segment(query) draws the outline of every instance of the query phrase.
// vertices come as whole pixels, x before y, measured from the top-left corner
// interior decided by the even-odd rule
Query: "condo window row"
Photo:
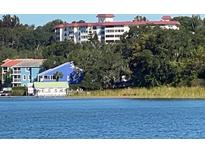
[[[117,30],[106,30],[106,33],[119,32],[124,32],[124,30],[123,29],[119,29]]]
[[[94,30],[94,31],[98,29],[96,27],[90,28],[89,29],[84,27],[82,28],[79,27],[79,28],[76,29],[82,32],[80,33],[88,33],[88,31],[90,31]],[[108,30],[105,32],[124,32],[124,30],[122,29],[118,29],[114,30]],[[69,33],[73,33],[74,29],[69,29],[65,28],[64,31]],[[116,26],[106,26],[107,29],[108,28],[116,28]],[[101,27],[101,30],[104,30],[105,28],[105,27]],[[59,30],[57,33],[56,31],[56,34],[60,34]]]
[[[106,38],[119,37],[123,36],[121,35],[106,35]]]
[[[20,82],[21,76],[22,75],[13,75],[13,77],[14,81],[15,81],[19,80]],[[23,80],[30,80],[31,78],[31,76],[29,75],[23,75]]]

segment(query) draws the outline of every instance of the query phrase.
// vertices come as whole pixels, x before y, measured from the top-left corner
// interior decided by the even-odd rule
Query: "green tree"
[[[198,77],[199,71],[204,65],[201,62],[201,56],[204,55],[204,46],[199,49],[199,42],[196,43],[196,38],[202,41],[202,37],[198,37],[198,34],[187,33],[187,29],[175,30],[163,30],[158,27],[153,28],[148,26],[144,26],[140,27],[132,27],[129,33],[125,37],[122,41],[121,45],[120,50],[124,58],[129,60],[130,69],[132,70],[132,79],[136,86],[145,86],[147,87],[165,85],[182,85],[180,84],[189,85],[190,81]],[[191,67],[195,68],[194,70],[190,69]]]
[[[147,18],[143,16],[138,16],[140,15],[134,17],[135,22],[136,21],[147,21]]]
[[[121,80],[122,75],[127,75],[129,74],[129,70],[128,66],[119,53],[114,52],[114,48],[110,47],[110,45],[106,45],[102,47],[99,49],[95,49],[92,45],[88,47],[87,43],[86,45],[83,49],[82,49],[77,52],[71,52],[68,57],[69,61],[74,61],[76,65],[84,70],[84,79],[80,85],[82,88],[86,89],[95,90],[93,89],[113,88],[115,85],[115,83]]]
[[[15,15],[14,16],[8,15],[3,15],[3,19],[1,23],[1,25],[2,27],[13,28],[19,25],[20,23],[20,22],[19,18]]]
[[[63,78],[63,73],[58,71],[54,73],[53,76],[56,80],[58,83],[59,79]]]

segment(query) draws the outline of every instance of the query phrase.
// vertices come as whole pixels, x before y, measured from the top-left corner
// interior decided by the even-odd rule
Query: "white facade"
[[[105,29],[105,36],[104,34],[105,41],[104,39],[105,43],[110,43],[114,42],[119,41],[121,37],[122,37],[125,32],[129,32],[129,28],[130,30],[129,26],[125,25],[118,25],[114,26],[106,26]]]
[[[163,16],[161,21],[131,21],[115,22],[113,19],[114,15],[110,14],[99,14],[97,15],[98,19],[98,23],[70,23],[59,25],[55,27],[55,32],[56,40],[58,41],[73,40],[75,44],[76,43],[80,43],[84,42],[89,41],[89,38],[94,36],[96,33],[100,42],[108,43],[112,43],[120,40],[120,39],[123,35],[125,32],[129,32],[131,24],[132,25],[138,25],[136,26],[143,25],[151,24],[158,25],[164,29],[172,29],[176,30],[179,29],[179,25],[181,24],[176,21],[171,21],[171,17],[167,16]]]
[[[159,26],[163,29],[168,29],[179,30],[179,27],[176,25],[162,25],[164,26]]]
[[[66,96],[67,94],[67,90],[69,87],[68,82],[34,82],[34,86],[33,84],[34,90],[34,95],[37,96]]]
[[[76,43],[80,43],[84,42],[89,41],[89,39],[92,35],[92,37],[97,34],[98,38],[99,41],[102,42],[109,43],[119,41],[125,32],[129,32],[129,26],[122,26],[124,25],[118,26],[97,26],[92,27],[88,26],[84,27],[73,27],[75,28],[69,27],[61,28],[60,31],[62,32],[58,33],[60,34],[56,33],[56,37],[58,41],[73,40],[75,44]],[[58,31],[59,31],[59,29],[55,30]]]
[[[33,96],[34,94],[34,92],[33,83],[28,83],[27,92],[27,93],[29,96]]]
[[[48,96],[66,96],[67,94],[67,88],[36,88],[35,91],[35,96],[45,96],[43,97]]]

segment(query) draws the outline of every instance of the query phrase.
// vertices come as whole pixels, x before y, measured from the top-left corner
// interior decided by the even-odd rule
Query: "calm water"
[[[76,99],[55,99],[23,98],[0,98],[0,138],[66,138],[124,138],[122,139],[129,138],[176,138],[205,138],[205,100],[151,100],[129,99],[82,99],[84,100]]]

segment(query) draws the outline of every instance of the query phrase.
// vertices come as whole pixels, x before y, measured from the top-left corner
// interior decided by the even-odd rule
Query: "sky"
[[[45,25],[48,22],[56,19],[60,19],[67,22],[78,21],[82,19],[83,20],[89,22],[95,22],[97,21],[96,14],[15,14],[20,18],[20,22],[24,24],[39,26]],[[164,16],[160,14],[115,14],[115,16],[114,20],[117,21],[126,21],[133,20],[133,18],[137,15],[141,15],[145,16],[150,20],[160,20],[161,16]],[[175,16],[192,16],[189,14],[171,14],[170,16],[174,17]],[[205,14],[203,15],[201,15],[201,17],[205,18]],[[1,13],[0,16],[2,16]]]

